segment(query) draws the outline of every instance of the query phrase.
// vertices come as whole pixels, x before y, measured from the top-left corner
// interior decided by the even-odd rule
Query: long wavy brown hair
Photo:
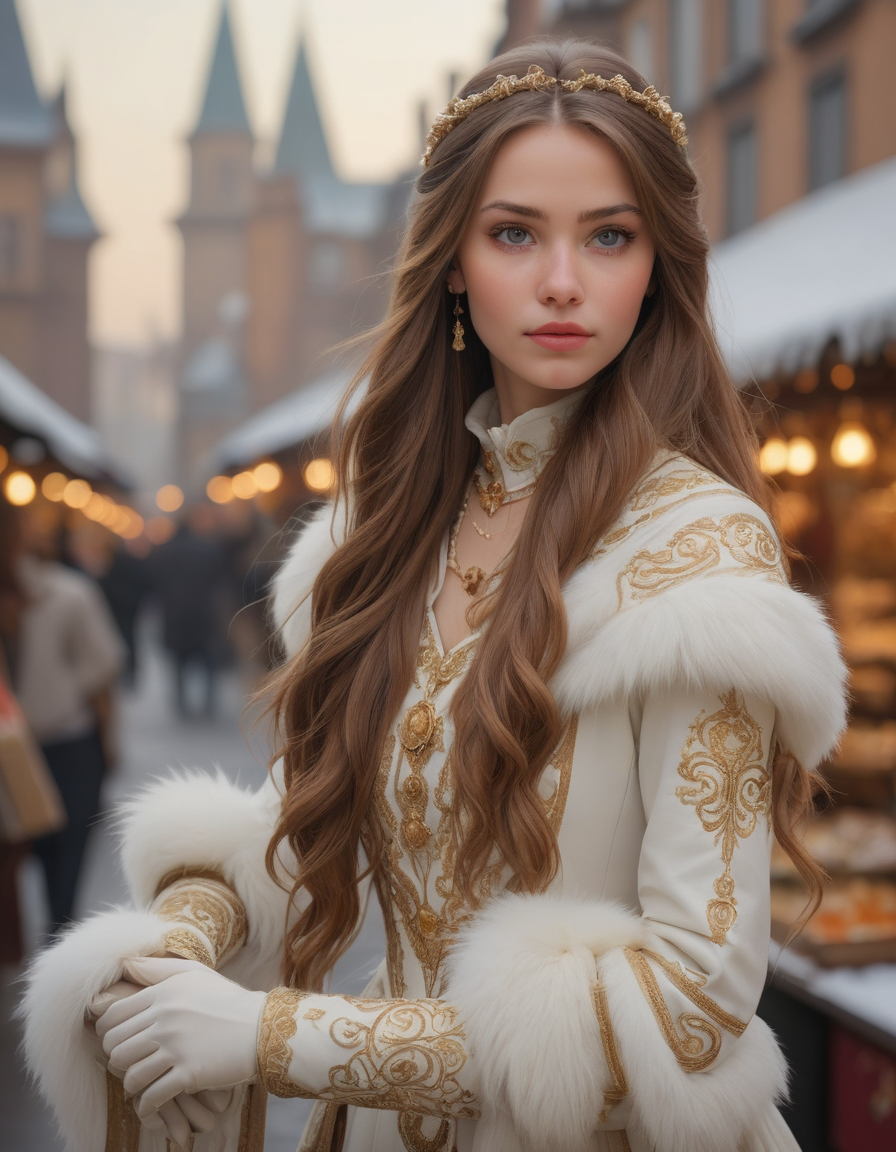
[[[540,892],[558,871],[558,846],[538,791],[539,779],[564,726],[548,684],[564,653],[568,631],[561,587],[609,529],[660,445],[683,453],[739,488],[770,513],[772,494],[757,465],[757,444],[751,421],[720,356],[707,310],[707,237],[699,216],[696,174],[666,126],[616,94],[557,90],[523,93],[478,108],[441,141],[418,181],[394,275],[390,305],[356,380],[368,386],[339,438],[337,507],[344,508],[348,536],[322,568],[312,590],[312,629],[306,647],[280,670],[274,704],[281,733],[286,795],[267,859],[273,874],[279,844],[287,842],[299,863],[291,895],[307,894],[286,938],[285,977],[302,988],[317,989],[358,928],[361,843],[376,868],[383,846],[381,830],[370,814],[384,743],[412,679],[428,588],[443,539],[460,507],[479,447],[463,420],[472,400],[493,384],[488,353],[468,323],[467,350],[460,356],[451,349],[452,301],[445,284],[449,268],[498,149],[511,133],[533,125],[577,125],[612,143],[627,166],[656,246],[655,292],[646,300],[633,335],[620,356],[596,376],[542,476],[498,588],[479,610],[489,620],[453,701],[452,786],[460,837],[453,883],[469,907],[476,907],[482,874],[496,854],[511,869],[515,889]],[[558,78],[621,73],[639,91],[647,82],[622,58],[593,42],[540,40],[522,45],[492,61],[465,84],[463,96],[487,88],[500,73],[522,75],[534,63]],[[792,758],[778,757],[773,789],[774,831],[812,888],[819,890],[819,873],[796,839],[795,826],[810,796],[806,773]]]

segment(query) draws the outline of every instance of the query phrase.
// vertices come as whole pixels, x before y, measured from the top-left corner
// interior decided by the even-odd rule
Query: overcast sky
[[[180,252],[178,232],[170,223],[184,207],[187,190],[187,152],[184,141],[197,118],[222,0],[16,0],[37,84],[44,95],[54,94],[64,74],[69,84],[69,114],[79,141],[82,193],[105,237],[94,249],[91,270],[91,330],[97,342],[144,342],[153,331],[176,336],[180,320]],[[390,179],[417,155],[419,100],[426,97],[432,115],[445,104],[449,72],[470,73],[486,60],[503,27],[504,0],[230,0],[238,58],[249,114],[258,137],[269,143],[277,135],[300,29],[308,35],[312,71],[335,164],[346,179]]]

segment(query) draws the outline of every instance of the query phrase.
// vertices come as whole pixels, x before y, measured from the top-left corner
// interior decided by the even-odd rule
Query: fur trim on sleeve
[[[154,897],[159,883],[171,870],[190,867],[219,870],[243,902],[248,917],[248,935],[244,945],[223,968],[228,975],[252,988],[272,987],[278,978],[289,895],[268,874],[264,858],[279,812],[280,797],[271,781],[255,792],[239,787],[220,772],[215,776],[195,771],[156,781],[124,805],[120,817],[121,858],[125,876],[137,905],[147,905]]]
[[[474,1146],[494,1152],[549,1152],[558,1148],[578,1152],[589,1147],[609,1078],[591,992],[598,970],[605,987],[617,1046],[630,1090],[625,1126],[636,1138],[635,1146],[662,1152],[736,1152],[751,1128],[774,1111],[775,1102],[786,1082],[786,1067],[769,1028],[755,1017],[727,1057],[703,1073],[684,1073],[668,1046],[620,948],[639,949],[651,942],[639,916],[615,903],[545,896],[506,895],[490,903],[460,936],[451,956],[451,975],[446,995],[460,1011],[481,1075],[483,1111]],[[775,1142],[768,1149],[795,1148],[795,1144]]]
[[[315,579],[323,565],[335,550],[343,529],[342,519],[338,514],[334,520],[333,503],[328,503],[316,511],[291,544],[287,557],[274,578],[270,605],[273,627],[280,633],[287,655],[291,657],[301,650],[308,637],[311,619],[311,593]]]
[[[595,980],[595,957],[612,948],[643,945],[647,935],[639,917],[617,903],[510,894],[492,901],[460,936],[451,954],[449,986],[445,996],[459,1009],[481,1076],[483,1111],[476,1133],[476,1147],[498,1152],[515,1148],[543,1152],[561,1148],[571,1152],[587,1147],[607,1087],[603,1049],[590,993]]]

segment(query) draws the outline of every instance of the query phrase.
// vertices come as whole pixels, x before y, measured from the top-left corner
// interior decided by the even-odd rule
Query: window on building
[[[752,60],[761,56],[763,51],[763,0],[727,0],[728,48],[728,59],[730,63]]]
[[[653,43],[651,23],[647,18],[640,18],[629,27],[627,38],[626,53],[629,60],[636,69],[651,83],[654,75]]]
[[[728,235],[732,235],[752,225],[757,219],[757,191],[758,177],[757,154],[757,136],[755,126],[751,120],[739,124],[730,130],[727,139],[727,161],[726,230]]]
[[[336,295],[345,287],[348,274],[348,264],[347,255],[342,245],[337,240],[322,240],[315,244],[312,250],[308,272],[309,288],[312,294],[321,296]]]
[[[847,168],[847,95],[845,74],[840,70],[817,79],[809,88],[809,155],[808,160],[810,189],[819,188],[844,176]]]
[[[15,279],[20,271],[22,260],[22,243],[21,222],[16,216],[5,214],[0,214],[0,279],[9,281]]]
[[[702,34],[703,0],[669,0],[670,87],[673,105],[676,109],[685,113],[697,106],[703,93],[703,47]]]

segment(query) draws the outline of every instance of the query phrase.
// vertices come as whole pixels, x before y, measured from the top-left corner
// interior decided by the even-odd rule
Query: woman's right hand
[[[184,1092],[169,1101],[141,1122],[148,1129],[166,1128],[168,1139],[182,1149],[187,1149],[193,1133],[212,1131],[217,1116],[226,1111],[232,1100],[233,1089],[212,1089],[193,1094]],[[112,1005],[142,990],[142,985],[126,981],[119,981],[97,994],[85,1013],[85,1027],[93,1039],[98,1059],[121,1080],[126,1071],[116,1068],[107,1059],[96,1031],[96,1022]],[[134,1102],[135,1111],[139,1103],[138,1097]]]

